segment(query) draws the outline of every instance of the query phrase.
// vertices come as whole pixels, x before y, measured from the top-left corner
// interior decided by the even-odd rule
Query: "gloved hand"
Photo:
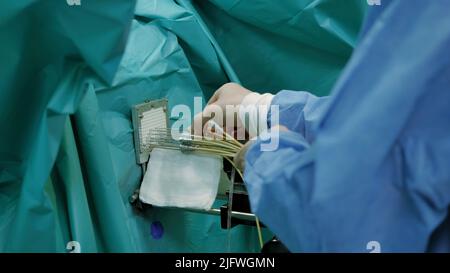
[[[245,144],[234,158],[234,163],[235,165],[241,172],[243,175],[245,168],[245,157],[247,152],[251,145],[252,145],[257,141],[253,140],[250,140]]]
[[[237,168],[243,173],[244,173],[245,169],[245,157],[248,150],[256,141],[254,140],[249,140],[241,149],[235,157],[234,159],[234,163]],[[288,132],[289,130],[288,128],[282,125],[277,125],[271,128],[272,133],[277,132],[275,131],[281,132],[283,131]]]
[[[214,94],[208,102],[202,113],[197,114],[194,119],[191,129],[192,133],[196,135],[205,135],[205,125],[209,120],[213,120],[216,123],[228,133],[233,136],[239,130],[244,130],[242,123],[238,117],[238,108],[245,96],[253,92],[235,83],[228,83],[221,86]],[[232,109],[227,109],[227,105],[234,107],[234,111],[229,111]],[[232,124],[227,124],[227,121],[233,121]]]

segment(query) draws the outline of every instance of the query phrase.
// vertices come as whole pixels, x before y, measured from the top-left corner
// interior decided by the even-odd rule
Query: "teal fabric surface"
[[[365,1],[351,0],[343,8],[332,1],[186,1],[117,0],[113,1],[81,1],[81,6],[69,6],[64,0],[19,0],[0,4],[0,126],[0,252],[65,252],[69,241],[78,241],[82,252],[226,252],[228,232],[221,229],[218,217],[166,209],[150,209],[140,214],[130,206],[128,198],[139,185],[142,173],[135,160],[131,121],[131,106],[149,99],[167,98],[170,106],[185,104],[192,108],[194,96],[209,98],[220,85],[229,81],[237,81],[253,90],[275,92],[283,88],[298,90],[306,89],[319,95],[328,93],[352,52],[364,14]],[[232,252],[259,252],[255,228],[240,226],[232,229]],[[151,236],[155,222],[161,224],[164,231],[161,237]]]

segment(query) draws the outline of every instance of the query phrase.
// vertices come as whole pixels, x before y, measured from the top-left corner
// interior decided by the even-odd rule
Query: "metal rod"
[[[231,229],[232,211],[233,213],[232,207],[233,203],[234,187],[236,170],[233,168],[231,172],[231,176],[228,199],[227,214],[227,228],[228,232],[227,239],[227,244],[228,251],[230,254],[231,250]]]
[[[230,213],[232,217],[237,219],[251,221],[255,221],[255,215],[251,213],[240,212],[236,211],[231,211],[231,213]],[[198,213],[220,216],[221,212],[220,209],[214,208],[208,210],[194,209],[185,209],[183,208],[182,210]]]

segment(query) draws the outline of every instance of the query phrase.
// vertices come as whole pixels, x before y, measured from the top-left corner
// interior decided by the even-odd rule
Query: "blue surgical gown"
[[[378,244],[380,252],[450,252],[450,223],[448,214],[450,201],[450,31],[449,0],[397,0],[393,1],[381,0],[381,6],[369,7],[375,11],[368,19],[361,35],[359,44],[329,98],[318,98],[305,92],[282,91],[273,98],[272,105],[279,105],[280,112],[279,123],[289,128],[290,132],[281,132],[278,137],[279,147],[276,151],[261,151],[260,143],[273,141],[260,139],[247,151],[245,177],[252,209],[292,252],[369,252],[373,243]]]

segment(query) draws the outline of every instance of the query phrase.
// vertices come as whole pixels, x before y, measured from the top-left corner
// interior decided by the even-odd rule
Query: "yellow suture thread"
[[[257,230],[258,235],[258,239],[260,246],[261,250],[262,249],[264,244],[262,236],[262,232],[259,219],[255,214],[255,219]],[[242,173],[237,167],[231,159],[227,157],[225,157],[232,165],[241,177],[243,181],[244,179],[244,177]]]

